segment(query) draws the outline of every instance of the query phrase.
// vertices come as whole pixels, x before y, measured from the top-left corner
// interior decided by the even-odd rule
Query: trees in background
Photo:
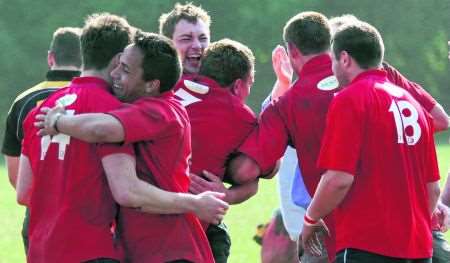
[[[259,105],[270,89],[275,77],[271,68],[271,51],[277,44],[282,43],[282,29],[288,18],[301,11],[313,10],[321,12],[328,16],[334,16],[350,13],[374,25],[380,30],[386,44],[386,59],[410,79],[420,83],[450,112],[450,70],[447,55],[447,41],[450,37],[450,0],[433,0],[423,1],[415,0],[381,1],[359,0],[336,1],[330,0],[285,0],[281,1],[259,0],[230,0],[226,1],[212,0],[193,0],[194,4],[201,4],[212,15],[212,41],[227,37],[246,43],[254,52],[257,60],[256,71],[256,81],[248,103],[255,111],[259,111]],[[160,14],[169,11],[176,1],[158,0],[107,1],[103,0],[61,1],[52,0],[44,1],[16,0],[18,1],[0,1],[0,41],[2,48],[0,55],[1,72],[0,77],[0,119],[3,124],[9,106],[16,95],[21,91],[42,80],[47,69],[46,60],[47,50],[53,31],[59,26],[82,26],[84,16],[94,12],[109,12],[128,17],[129,22],[147,31],[157,32],[158,28],[157,20]],[[1,135],[4,127],[0,125]]]

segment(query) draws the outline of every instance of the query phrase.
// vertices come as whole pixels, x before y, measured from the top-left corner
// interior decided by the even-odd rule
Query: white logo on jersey
[[[201,100],[201,99],[194,96],[189,93],[188,93],[185,89],[181,88],[175,92],[175,94],[178,98],[178,99],[183,106],[186,107],[191,104],[202,101]],[[196,93],[201,94],[207,94],[209,91],[209,87],[205,85],[201,84],[188,80],[184,80],[184,86],[189,90]]]
[[[334,76],[330,76],[323,79],[319,82],[318,81],[317,88],[320,90],[326,91],[335,89],[339,87],[339,84],[337,78],[333,75]]]
[[[41,138],[41,151],[40,160],[44,160],[51,143],[58,143],[58,160],[64,160],[67,145],[71,144],[70,143],[70,136],[60,133],[53,136],[46,135]],[[65,107],[70,105],[74,103],[77,98],[77,94],[68,94],[56,100],[56,104]],[[75,114],[75,110],[66,110],[66,115],[72,116]]]
[[[66,107],[72,104],[76,101],[77,97],[77,95],[75,94],[69,94],[57,99],[57,100],[55,104],[58,105],[62,105],[60,106]]]
[[[196,93],[203,94],[207,94],[209,90],[209,87],[205,85],[201,84],[188,80],[184,80],[184,82],[183,82],[186,88],[187,88],[191,91],[192,91]]]

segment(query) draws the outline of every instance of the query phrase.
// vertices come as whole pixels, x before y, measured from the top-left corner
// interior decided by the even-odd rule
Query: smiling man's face
[[[181,59],[184,73],[198,73],[200,67],[201,59],[203,55],[204,51],[208,46],[210,42],[210,33],[208,25],[200,19],[197,20],[196,23],[192,23],[182,18],[176,25],[174,31],[172,39]]]

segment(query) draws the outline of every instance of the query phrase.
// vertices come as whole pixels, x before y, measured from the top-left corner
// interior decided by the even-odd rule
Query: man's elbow
[[[231,174],[233,181],[239,184],[243,184],[248,183],[258,178],[261,172],[259,165],[252,159],[244,154],[241,154],[235,158],[230,162],[229,166],[229,170]]]
[[[433,119],[433,123],[434,125],[435,131],[444,131],[448,129],[449,129],[449,127],[450,123],[448,114],[446,113],[443,107],[439,104],[438,104],[434,106],[430,113]]]
[[[17,203],[24,206],[28,206],[29,204],[29,198],[24,194],[18,191],[16,197]]]
[[[341,172],[336,172],[336,173],[331,175],[331,174],[324,175],[326,180],[329,187],[337,191],[348,191],[352,185],[354,180],[353,176],[347,173]]]
[[[135,207],[139,206],[137,205],[135,200],[134,195],[131,191],[127,190],[120,190],[122,191],[117,191],[114,193],[113,191],[113,197],[116,202],[120,205],[126,207]]]

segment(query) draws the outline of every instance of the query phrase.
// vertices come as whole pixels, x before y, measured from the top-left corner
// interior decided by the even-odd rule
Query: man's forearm
[[[18,156],[14,156],[4,155],[6,164],[7,166],[8,177],[11,185],[15,188],[16,188],[17,177],[18,173],[19,162],[19,158]]]
[[[139,207],[144,212],[150,213],[165,214],[180,214],[195,211],[195,199],[194,195],[186,193],[177,193],[165,191],[143,181],[140,182],[134,194],[136,198],[134,201],[135,206]]]
[[[315,220],[321,219],[333,211],[342,201],[351,187],[354,179],[352,175],[344,172],[336,171],[332,171],[328,170],[325,174],[323,174],[313,198],[310,207],[306,210],[309,217]]]
[[[55,127],[59,132],[84,141],[92,143],[97,142],[122,142],[124,139],[124,131],[120,122],[111,115],[102,113],[88,113],[73,116],[67,115],[63,115],[56,120]]]
[[[437,206],[437,203],[439,199],[440,194],[440,190],[438,181],[434,182],[432,182],[427,184],[428,199],[430,214],[431,216],[435,210]]]
[[[256,180],[242,185],[238,185],[232,186],[228,189],[224,200],[230,204],[238,204],[243,202],[247,200],[256,194],[258,190],[258,180]]]
[[[444,187],[441,197],[441,202],[445,205],[449,207],[450,207],[450,171],[449,169],[445,186]]]

